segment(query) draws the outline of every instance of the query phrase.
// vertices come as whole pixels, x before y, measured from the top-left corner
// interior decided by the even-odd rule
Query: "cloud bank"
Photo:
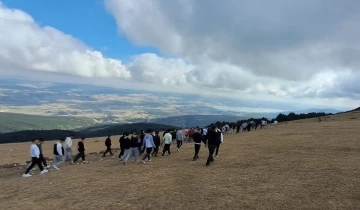
[[[146,53],[132,56],[131,61],[127,63],[104,56],[70,35],[49,26],[41,26],[25,12],[0,5],[0,31],[5,32],[0,34],[0,67],[8,69],[21,68],[25,72],[40,71],[94,78],[106,78],[129,82],[136,82],[145,89],[150,85],[171,92],[193,92],[234,97],[245,100],[269,100],[285,102],[298,102],[317,105],[350,107],[357,106],[360,100],[360,86],[356,84],[360,77],[360,17],[360,2],[355,0],[338,1],[334,0],[303,0],[299,1],[275,0],[267,2],[256,0],[230,0],[224,1],[208,0],[206,4],[193,0],[174,0],[170,1],[154,0],[105,0],[106,9],[116,20],[119,34],[125,36],[134,43],[140,46],[153,46],[160,50],[164,57],[151,53]]]

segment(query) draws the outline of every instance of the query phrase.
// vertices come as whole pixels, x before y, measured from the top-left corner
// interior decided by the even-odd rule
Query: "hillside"
[[[0,134],[0,144],[3,143],[28,142],[33,138],[37,138],[41,137],[50,140],[56,140],[62,137],[69,136],[71,134],[75,136],[75,138],[79,138],[84,137],[88,138],[99,137],[110,135],[120,135],[124,132],[130,132],[143,130],[150,129],[162,131],[167,129],[174,128],[173,126],[164,125],[152,123],[136,123],[132,124],[116,124],[104,125],[89,127],[83,129],[71,130],[29,130],[6,133]]]
[[[93,120],[89,118],[81,117],[56,116],[47,116],[31,115],[11,113],[4,113],[0,112],[0,133],[6,133],[27,130],[47,130],[54,129],[69,130],[79,128],[90,125],[94,124]]]
[[[360,205],[359,179],[360,171],[359,158],[360,112],[351,112],[330,116],[327,121],[318,122],[315,118],[296,121],[276,126],[270,125],[263,129],[245,133],[225,135],[224,144],[220,146],[219,156],[210,167],[206,167],[207,149],[202,145],[198,161],[191,161],[195,151],[193,144],[184,144],[180,152],[176,152],[175,145],[171,146],[172,156],[152,157],[152,161],[141,165],[132,160],[125,166],[117,160],[118,151],[112,156],[102,158],[99,152],[104,150],[104,137],[86,139],[85,144],[88,164],[71,165],[65,162],[60,171],[51,170],[47,175],[40,175],[38,169],[31,172],[34,176],[27,179],[21,177],[26,167],[21,164],[28,160],[29,143],[3,144],[0,148],[0,184],[4,190],[0,196],[0,201],[4,209],[110,209],[172,209],[176,210],[189,209],[255,209],[259,210],[272,209],[282,210],[313,209],[325,210],[334,209],[357,209]],[[45,157],[52,157],[52,147],[54,142],[45,142],[43,148]],[[113,136],[112,141],[114,150],[119,148],[118,141],[119,136]],[[21,163],[12,168],[5,163]]]

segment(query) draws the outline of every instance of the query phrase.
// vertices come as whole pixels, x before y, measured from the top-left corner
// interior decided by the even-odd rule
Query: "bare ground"
[[[11,168],[0,168],[0,209],[172,209],[314,209],[360,209],[360,163],[360,144],[359,113],[349,113],[330,117],[325,121],[319,122],[315,119],[297,121],[248,133],[225,136],[225,142],[220,149],[219,158],[209,167],[205,167],[207,152],[206,148],[202,146],[199,160],[195,162],[191,161],[193,154],[193,144],[185,144],[179,153],[172,146],[173,156],[162,158],[157,157],[145,164],[138,164],[131,161],[128,165],[124,166],[113,157],[101,158],[99,154],[89,155],[90,164],[80,165],[64,165],[61,171],[52,171],[45,175],[40,175],[37,169],[32,177],[26,179],[21,177],[24,171],[24,165]],[[1,145],[0,161],[2,165],[9,163],[22,163],[27,160],[29,143]],[[88,152],[98,152],[104,149],[104,138],[86,140],[85,146]],[[48,142],[45,148],[45,156],[51,156],[53,142]],[[114,147],[118,146],[117,138],[113,138]]]

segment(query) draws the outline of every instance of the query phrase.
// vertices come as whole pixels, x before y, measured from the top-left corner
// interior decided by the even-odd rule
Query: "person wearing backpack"
[[[106,157],[106,155],[109,151],[111,156],[112,154],[113,156],[113,154],[111,150],[112,143],[111,142],[110,135],[108,135],[107,139],[105,141],[105,145],[107,148],[104,154],[103,153],[103,157]]]
[[[54,161],[53,168],[57,170],[60,170],[59,166],[65,162],[65,153],[63,145],[65,141],[65,139],[63,138],[61,138],[60,141],[55,144],[54,145],[54,152],[53,150],[54,156]]]

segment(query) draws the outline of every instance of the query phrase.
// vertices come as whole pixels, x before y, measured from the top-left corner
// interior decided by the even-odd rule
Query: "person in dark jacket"
[[[218,136],[218,135],[222,134],[220,132],[216,132],[217,128],[216,126],[212,126],[211,128],[212,129],[208,131],[206,136],[205,139],[206,142],[205,147],[208,147],[209,154],[208,157],[206,164],[206,166],[209,166],[214,160],[213,155],[217,146]]]
[[[124,134],[124,138],[122,144],[123,150],[124,148],[124,153],[121,158],[120,160],[125,162],[123,163],[126,164],[126,162],[124,161],[127,157],[129,155],[131,146],[131,142],[128,136],[129,136],[129,133],[125,132]]]
[[[39,159],[42,164],[43,164],[44,168],[49,168],[49,166],[48,166],[46,161],[43,155],[42,146],[42,145],[44,142],[45,141],[44,138],[39,138],[39,143],[37,145],[39,149],[40,153]]]
[[[192,137],[194,141],[195,150],[195,154],[193,158],[193,161],[195,161],[200,157],[198,156],[201,146],[201,145],[203,138],[202,134],[200,133],[198,129],[195,129],[193,135],[192,133]]]
[[[174,143],[178,143],[176,141],[176,136],[177,130],[175,129],[173,129],[170,134],[171,134],[172,138],[172,142]]]
[[[77,154],[72,162],[73,163],[77,162],[77,160],[81,157],[84,164],[86,162],[85,157],[85,151],[84,142],[85,138],[83,136],[80,141],[78,143],[78,154]]]
[[[106,150],[103,155],[103,157],[106,157],[106,155],[109,151],[110,155],[114,155],[113,154],[111,150],[112,143],[110,137],[110,135],[108,135],[107,139],[105,141],[105,145],[107,149]]]
[[[135,162],[137,162],[138,152],[138,146],[139,138],[136,132],[134,132],[130,140],[130,151],[127,156],[124,160],[124,164],[127,164],[127,161],[132,157],[134,157]]]
[[[121,136],[119,140],[120,146],[120,152],[118,157],[120,161],[121,159],[121,158],[124,154],[123,141],[125,137],[125,131],[122,136]]]
[[[154,136],[153,139],[155,146],[154,150],[153,151],[152,156],[158,157],[157,156],[161,142],[159,134],[159,131],[156,131]]]
[[[145,135],[145,134],[144,130],[141,130],[140,134],[139,141],[138,145],[139,155],[143,154],[143,153],[145,149],[145,147],[143,150],[142,146],[143,148],[143,143]]]

